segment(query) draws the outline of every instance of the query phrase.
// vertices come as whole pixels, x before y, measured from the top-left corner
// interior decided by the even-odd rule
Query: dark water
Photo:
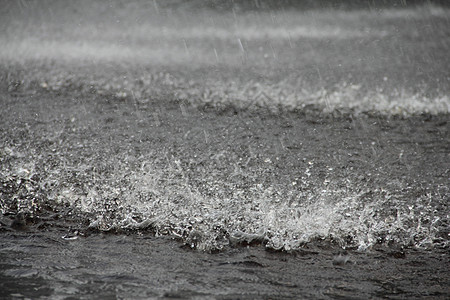
[[[53,1],[19,1],[0,12],[5,30],[0,56],[0,298],[9,299],[375,299],[450,299],[449,228],[449,183],[450,157],[448,61],[449,9],[433,5],[414,7],[340,11],[303,11],[272,10],[261,1],[262,11],[240,9],[198,10],[194,0],[186,4],[130,1],[128,6],[119,1],[59,4]]]
[[[168,299],[172,298],[193,299],[360,299],[377,298],[400,299],[428,298],[445,299],[449,298],[448,205],[448,143],[447,116],[418,117],[402,120],[384,118],[323,119],[294,115],[274,116],[242,113],[237,115],[208,113],[175,104],[159,105],[161,124],[153,126],[152,109],[142,109],[139,114],[132,114],[135,108],[124,102],[110,102],[106,99],[85,100],[77,121],[69,116],[81,106],[76,98],[57,95],[45,95],[34,98],[19,97],[3,100],[9,109],[3,119],[6,130],[2,132],[1,198],[2,214],[0,221],[0,298],[11,299]],[[27,112],[36,110],[45,115],[46,103],[54,103],[46,119]],[[61,131],[52,118],[60,118],[65,125]],[[25,131],[21,126],[24,118],[31,126]],[[94,130],[86,130],[86,123]]]
[[[442,250],[426,251],[382,248],[362,253],[351,251],[341,254],[323,244],[291,254],[267,251],[262,247],[241,247],[214,254],[186,249],[178,242],[165,237],[155,237],[147,235],[130,235],[94,234],[87,237],[63,238],[65,232],[53,230],[48,232],[27,232],[15,231],[5,232],[0,235],[0,298],[5,299],[243,299],[370,299],[420,299],[448,299],[450,282],[448,252]]]
[[[76,98],[47,94],[34,98],[20,97],[4,99],[9,113],[4,113],[2,137],[0,247],[0,298],[63,299],[171,299],[280,299],[315,298],[319,299],[418,298],[447,299],[449,295],[448,208],[448,119],[447,115],[409,118],[405,120],[384,118],[324,119],[289,114],[278,116],[242,113],[237,115],[208,113],[175,104],[159,105],[160,125],[153,125],[151,107],[133,115],[134,107],[124,102],[112,102],[103,98],[86,98],[77,121],[70,116],[81,105]],[[64,125],[61,130],[53,118],[60,118]],[[35,109],[48,118],[28,113]],[[32,126],[23,130],[23,118]]]

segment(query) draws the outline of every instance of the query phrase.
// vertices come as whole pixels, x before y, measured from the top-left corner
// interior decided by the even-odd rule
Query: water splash
[[[103,173],[85,164],[76,166],[77,171],[86,174],[85,178],[78,178],[76,186],[71,176],[74,165],[44,170],[29,158],[15,169],[2,169],[1,178],[4,186],[9,186],[16,195],[15,205],[22,211],[39,211],[43,202],[72,207],[89,217],[89,228],[103,231],[150,230],[157,235],[170,235],[178,238],[193,248],[209,251],[242,244],[262,244],[271,249],[294,251],[315,242],[324,240],[344,248],[356,248],[364,250],[378,244],[395,244],[420,247],[433,247],[437,242],[445,244],[439,237],[449,218],[440,213],[442,202],[437,194],[419,193],[403,182],[401,191],[369,187],[364,182],[353,182],[348,179],[330,178],[320,181],[305,173],[299,182],[290,186],[269,185],[258,182],[259,175],[239,172],[240,180],[225,180],[221,175],[229,161],[211,162],[212,166],[196,181],[192,180],[190,172],[193,166],[180,158],[165,161],[149,156],[136,159],[123,157],[114,161],[114,169]],[[52,191],[45,200],[29,196],[41,193],[52,184]],[[19,158],[8,148],[3,151],[16,163]],[[6,200],[0,208],[4,212],[9,209]],[[312,166],[310,172],[315,173]]]

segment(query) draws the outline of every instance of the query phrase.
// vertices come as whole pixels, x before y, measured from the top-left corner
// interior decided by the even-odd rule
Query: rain
[[[270,0],[130,0],[87,1],[24,0],[4,2],[0,13],[0,298],[46,299],[61,298],[186,299],[399,298],[448,298],[449,274],[450,75],[450,7],[445,0],[346,1]]]

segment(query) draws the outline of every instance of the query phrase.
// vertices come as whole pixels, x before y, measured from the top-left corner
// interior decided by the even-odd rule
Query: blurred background
[[[448,112],[448,101],[444,99],[450,90],[449,77],[450,21],[449,2],[441,0],[423,1],[414,0],[374,1],[287,0],[277,1],[261,0],[237,1],[200,0],[132,1],[23,1],[5,1],[1,9],[0,63],[8,80],[30,82],[46,86],[53,85],[62,86],[99,85],[99,80],[113,82],[121,93],[145,94],[142,87],[134,84],[134,80],[143,79],[150,74],[153,86],[167,81],[161,72],[172,75],[170,88],[177,96],[197,101],[201,94],[219,92],[218,97],[209,96],[198,101],[212,101],[216,98],[224,99],[226,94],[232,94],[236,104],[255,97],[244,91],[259,83],[256,94],[263,92],[276,102],[294,108],[310,103],[321,106],[328,105],[329,109],[355,107],[361,111],[376,110],[393,110],[391,106],[396,106],[397,114],[425,110],[436,112]],[[125,83],[123,76],[134,79]],[[380,104],[375,108],[373,99]],[[84,84],[87,74],[91,78]]]

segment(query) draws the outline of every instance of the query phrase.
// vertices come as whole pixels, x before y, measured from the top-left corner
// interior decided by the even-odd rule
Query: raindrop
[[[187,43],[185,39],[183,39],[184,46],[186,55],[190,56],[190,54]]]
[[[215,56],[216,62],[217,64],[219,62],[219,58],[216,48],[213,48]]]
[[[243,52],[241,53],[245,53],[245,50],[240,38],[237,38],[238,43],[241,51]]]
[[[274,59],[277,59],[277,57],[273,46],[271,42],[270,44],[271,50],[272,51],[272,55]]]
[[[292,33],[288,32],[288,37],[289,45],[291,49],[294,48],[293,45],[291,37],[291,34]]]

